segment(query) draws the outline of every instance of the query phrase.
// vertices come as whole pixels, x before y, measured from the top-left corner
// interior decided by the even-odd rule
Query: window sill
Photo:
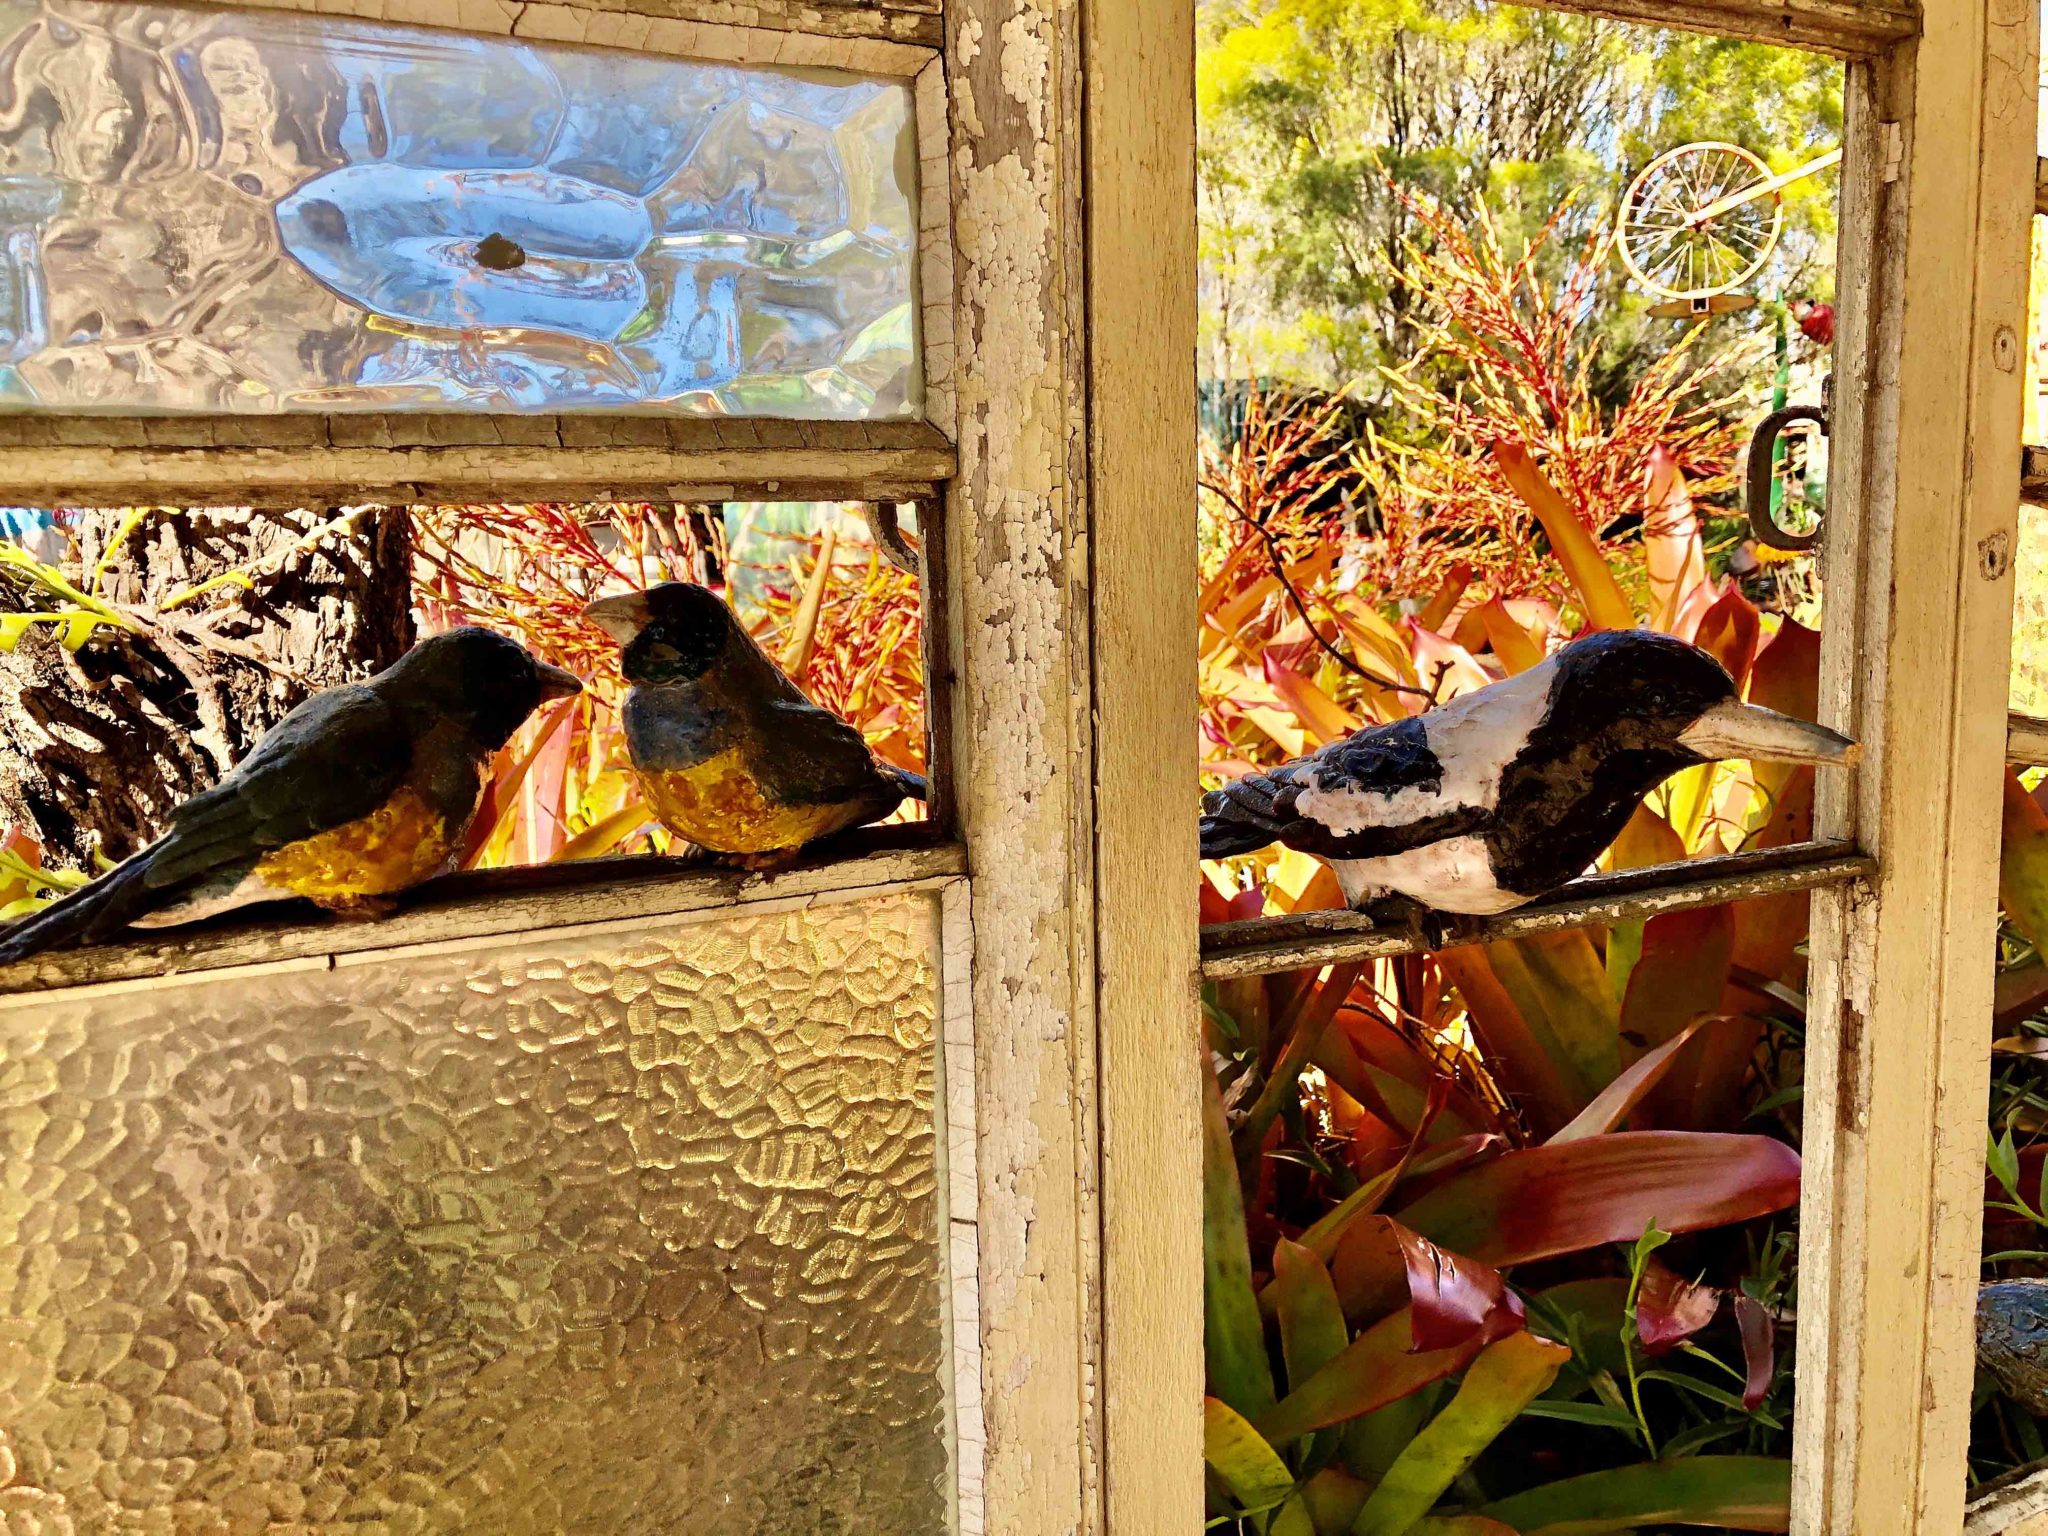
[[[805,859],[789,870],[766,875],[657,856],[617,857],[444,876],[418,888],[394,915],[380,921],[348,923],[303,914],[307,908],[279,905],[270,922],[217,922],[154,934],[120,946],[52,952],[0,969],[0,995],[542,930],[624,919],[687,915],[955,878],[966,873],[965,851],[957,844],[937,841],[929,823],[862,829],[839,840],[831,853]]]
[[[1423,936],[1404,929],[1375,929],[1366,916],[1345,909],[1205,926],[1201,931],[1203,979],[1219,980],[1357,960],[1383,958],[1627,920],[1761,896],[1850,882],[1874,874],[1876,862],[1846,842],[1813,842],[1787,847],[1718,856],[1580,879],[1547,898],[1493,918],[1451,918],[1444,946],[1432,946]]]

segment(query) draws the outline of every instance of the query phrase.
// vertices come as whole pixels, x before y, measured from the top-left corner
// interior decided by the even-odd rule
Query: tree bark
[[[64,573],[81,590],[94,591],[94,571],[107,556],[96,594],[134,620],[134,633],[102,627],[78,654],[65,651],[51,626],[33,625],[12,652],[0,653],[0,823],[25,827],[42,845],[51,866],[91,869],[93,852],[124,859],[161,833],[174,806],[223,775],[291,708],[319,689],[366,675],[394,661],[411,643],[409,522],[403,509],[371,508],[344,521],[332,510],[150,509],[132,526],[124,509],[80,512],[71,525],[78,559]],[[50,599],[8,579],[0,565],[0,612],[48,609]],[[176,594],[228,572],[243,572],[251,588],[224,586],[166,608]]]

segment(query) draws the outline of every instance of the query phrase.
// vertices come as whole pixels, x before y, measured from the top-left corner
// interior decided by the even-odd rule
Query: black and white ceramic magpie
[[[1617,835],[1645,795],[1676,771],[1717,759],[1839,764],[1852,758],[1856,744],[1832,730],[1742,702],[1727,671],[1708,653],[1675,638],[1647,631],[1608,631],[1581,638],[1530,669],[1409,719],[1361,731],[1270,772],[1250,774],[1205,796],[1200,841],[1204,858],[1230,857],[1279,842],[1329,862],[1350,904],[1362,910],[1393,893],[1441,913],[1503,913],[1580,876]]]

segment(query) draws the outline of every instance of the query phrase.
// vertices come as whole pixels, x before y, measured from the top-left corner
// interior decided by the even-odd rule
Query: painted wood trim
[[[2035,0],[1950,0],[1928,10],[1919,39],[1850,69],[1838,309],[1836,515],[1829,517],[1830,609],[1823,639],[1823,718],[1846,725],[1865,745],[1851,796],[1825,790],[1818,810],[1821,836],[1852,836],[1880,862],[1875,878],[1815,894],[1805,1100],[1793,1530],[1805,1536],[1950,1536],[1962,1523],[1981,1209],[1983,1117],[1997,897],[1999,771],[2004,759],[2028,266],[2034,191],[2038,24]]]
[[[104,948],[53,952],[0,968],[0,995],[134,978],[193,973],[257,963],[352,954],[411,944],[453,942],[608,921],[751,908],[763,902],[798,900],[919,886],[965,873],[965,851],[956,844],[936,843],[916,823],[849,834],[834,857],[809,859],[785,872],[763,875],[651,856],[616,857],[448,876],[417,888],[400,911],[380,921],[348,923],[319,918],[196,929]]]
[[[817,4],[812,0],[625,0],[596,4],[558,3],[554,0],[234,0],[233,9],[275,9],[492,35],[610,47],[730,63],[836,68],[874,74],[915,75],[933,55],[940,33],[940,0],[866,0],[860,4]]]
[[[1194,20],[1189,0],[1088,0],[1084,3],[1089,485],[1093,627],[1097,1026],[1101,1128],[1103,1490],[1107,1530],[1118,1536],[1185,1536],[1203,1526],[1201,1088],[1196,979],[1199,865],[1194,795],[1184,743],[1197,716],[1196,339]]]
[[[1871,56],[1918,33],[1921,8],[1911,0],[1681,0],[1527,0],[1541,8],[1641,24],[1694,31],[1727,38],[1815,50],[1847,57]]]
[[[2006,762],[2016,766],[2033,766],[2048,765],[2048,722],[2016,712],[2009,712],[2007,719],[2007,737]]]
[[[2017,1470],[1979,1488],[1966,1505],[1962,1536],[2048,1536],[2048,1465],[2037,1463]]]
[[[1080,339],[1082,236],[1078,10],[1067,0],[948,0],[945,36],[954,257],[958,474],[947,486],[945,533],[958,821],[973,870],[973,999],[978,1100],[980,1332],[983,1345],[986,1521],[989,1532],[1092,1536],[1101,1529],[1097,1395],[1101,1388],[1096,1262],[1094,932],[1085,451],[1085,359]]]
[[[649,432],[604,430],[632,425],[623,419],[564,420],[559,438],[546,445],[502,441],[501,418],[478,417],[446,435],[452,440],[441,446],[0,446],[0,483],[17,503],[28,505],[318,505],[338,499],[403,504],[426,502],[663,500],[681,502],[739,499],[751,493],[787,500],[911,501],[930,494],[956,470],[956,454],[935,427],[907,422],[886,433],[858,423],[689,422],[719,431],[677,434],[678,423],[648,418]]]
[[[1205,926],[1201,930],[1202,976],[1210,981],[1519,938],[1571,928],[1633,920],[1771,894],[1809,890],[1866,879],[1875,872],[1875,862],[1841,841],[1723,855],[1576,880],[1550,897],[1496,917],[1450,919],[1441,940],[1413,930],[1375,929],[1364,914],[1339,910]]]

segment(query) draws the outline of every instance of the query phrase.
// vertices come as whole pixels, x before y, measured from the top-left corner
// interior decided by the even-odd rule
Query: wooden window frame
[[[434,440],[444,417],[410,437],[267,442],[253,418],[202,442],[163,423],[83,429],[143,434],[77,442],[0,440],[0,478],[14,500],[89,500],[30,492],[173,485],[307,491],[306,454],[375,453],[320,461],[354,499],[431,499],[471,489],[634,494],[861,485],[942,497],[944,680],[951,685],[959,847],[876,852],[877,863],[779,877],[879,884],[970,871],[971,951],[946,980],[971,1018],[971,1215],[951,1235],[972,1262],[980,1399],[959,1404],[963,1531],[1185,1534],[1201,1521],[1196,852],[1183,749],[1195,702],[1193,37],[1191,0],[880,0],[858,7],[755,0],[740,28],[724,0],[648,0],[585,8],[479,0],[312,0],[318,11],[638,47],[673,22],[673,50],[872,68],[900,47],[916,55],[926,193],[944,189],[943,276],[926,271],[928,387],[943,375],[942,443],[858,441],[831,424],[798,424],[796,443],[662,437],[572,444],[518,417],[538,439]],[[1819,49],[1849,61],[1848,123],[1824,712],[1866,742],[1864,767],[1820,803],[1811,1026],[1808,1109],[1794,1530],[1804,1533],[1953,1533],[1962,1520],[1992,937],[2018,473],[2019,376],[2004,359],[2023,330],[2036,68],[2032,0],[1851,0],[1567,0],[1556,8]],[[524,925],[595,900],[613,917],[676,902],[746,900],[749,892],[671,873],[625,889],[506,893],[460,908],[470,921]],[[196,957],[123,951],[145,976]],[[273,955],[301,941],[270,931],[249,941]]]
[[[2035,0],[1828,0],[1539,0],[1550,8],[1818,50],[1845,60],[1847,89],[1828,622],[1823,633],[1823,714],[1865,743],[1858,771],[1823,776],[1814,847],[1768,864],[1814,889],[1792,1530],[1805,1536],[1948,1535],[1962,1525],[1978,1246],[1998,852],[1997,777],[2008,750],[2005,702],[2018,496],[2020,397],[2038,66]],[[1197,1269],[1192,1088],[1191,1020],[1180,1008],[1194,949],[1161,909],[1196,877],[1181,790],[1160,806],[1133,803],[1133,755],[1185,737],[1184,679],[1191,666],[1192,553],[1158,548],[1173,513],[1141,483],[1163,467],[1131,445],[1133,406],[1162,403],[1156,376],[1188,369],[1187,305],[1146,292],[1147,323],[1103,324],[1138,286],[1098,258],[1136,259],[1170,216],[1192,231],[1185,136],[1098,94],[1089,97],[1090,154],[1090,202],[1144,219],[1090,244],[1093,337],[1115,336],[1115,358],[1091,357],[1091,500],[1096,559],[1097,806],[1107,1378],[1107,1512],[1112,1531],[1181,1531],[1200,1517],[1199,1433],[1176,1411],[1199,1387],[1187,1286],[1165,1276]],[[1184,86],[1184,67],[1131,63],[1185,42],[1187,0],[1146,0],[1150,39],[1099,0],[1085,12],[1117,66],[1087,69],[1121,95]],[[1748,894],[1711,867],[1646,894],[1579,889],[1519,920],[1556,924]],[[1301,931],[1257,935],[1250,970],[1373,952],[1385,939]],[[1175,657],[1142,703],[1125,699],[1124,672]],[[1201,946],[1212,974],[1246,961],[1219,932]],[[1163,563],[1180,560],[1166,578],[1112,567]],[[1513,931],[1514,915],[1460,937]]]

